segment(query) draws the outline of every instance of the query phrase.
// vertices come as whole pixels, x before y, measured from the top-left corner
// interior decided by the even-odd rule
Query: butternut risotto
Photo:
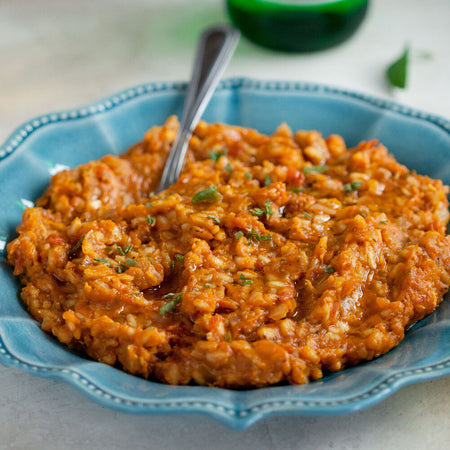
[[[191,140],[185,168],[177,184],[154,196],[166,157],[179,125],[173,116],[164,125],[151,128],[141,142],[119,157],[109,156],[56,174],[34,208],[25,210],[18,237],[8,245],[8,260],[24,284],[21,295],[32,315],[42,323],[42,328],[70,347],[85,351],[93,359],[123,368],[126,372],[172,384],[195,384],[236,388],[260,387],[282,382],[301,384],[386,353],[403,339],[406,328],[438,307],[450,283],[450,238],[444,234],[449,217],[447,197],[448,188],[439,181],[415,174],[402,165],[377,141],[364,142],[349,150],[341,137],[334,134],[324,139],[318,131],[292,131],[284,124],[270,137],[247,128],[201,122]]]

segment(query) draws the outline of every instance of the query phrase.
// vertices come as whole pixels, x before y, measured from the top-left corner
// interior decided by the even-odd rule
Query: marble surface
[[[207,25],[227,20],[221,0],[177,0],[78,0],[0,0],[0,52],[3,64],[0,73],[0,142],[24,121],[41,113],[79,106],[135,84],[158,80],[186,80],[189,76],[196,39],[200,31]],[[32,376],[19,369],[0,367],[0,448],[50,449],[109,448],[209,449],[319,449],[444,448],[450,441],[450,377],[405,387],[381,403],[367,410],[345,416],[314,418],[280,416],[262,421],[242,432],[233,432],[212,420],[197,416],[134,416],[108,410],[97,405],[66,384]],[[256,47],[243,38],[225,75],[321,82],[400,101],[410,106],[450,118],[449,0],[409,0],[373,0],[366,22],[354,38],[338,48],[307,55],[282,54]],[[400,54],[407,43],[412,47],[409,89],[397,94],[389,89],[384,78],[384,68]]]

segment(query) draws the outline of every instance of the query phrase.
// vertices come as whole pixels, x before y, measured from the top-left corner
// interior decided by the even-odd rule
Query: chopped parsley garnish
[[[354,192],[355,191],[359,189],[359,187],[364,183],[361,181],[353,181],[353,182],[345,184],[343,188],[346,193]]]
[[[176,254],[175,255],[175,259],[177,259],[179,261],[184,261],[185,257],[184,259],[184,255],[178,253]]]
[[[270,200],[266,199],[265,204],[265,211],[266,219],[267,219],[274,214],[273,209],[272,209]]]
[[[211,219],[211,221],[212,219],[214,223],[218,225],[220,224],[220,219],[218,217],[211,215],[206,216]]]
[[[84,233],[81,237],[73,247],[69,250],[68,255],[69,257],[74,255],[81,246],[83,241],[85,237]]]
[[[265,204],[265,209],[260,208],[256,208],[250,209],[250,213],[255,216],[259,217],[265,214],[267,220],[271,215],[275,214],[274,213],[270,202],[267,198]]]
[[[312,215],[307,212],[305,212],[305,211],[301,213],[308,219],[312,219],[313,217]]]
[[[124,255],[125,253],[123,249],[117,244],[114,245],[114,246],[119,254],[120,255]]]
[[[380,224],[386,225],[388,222],[386,220],[382,220],[381,222],[380,220]]]
[[[152,203],[150,202],[148,202],[144,205],[148,207],[152,207]]]
[[[126,254],[132,249],[132,245],[128,245],[124,248],[123,248],[116,243],[111,247],[108,247],[106,250],[108,254],[110,254],[114,252],[114,250],[116,250],[118,254],[122,256]]]
[[[229,173],[231,173],[233,169],[232,168],[231,164],[229,163],[227,163],[225,167],[225,170]]]
[[[153,217],[149,215],[147,215],[147,221],[148,225],[153,225],[155,223],[156,219]]]
[[[130,258],[127,258],[125,262],[126,262],[127,265],[132,266],[136,266],[137,264],[138,263],[134,260]]]
[[[329,273],[329,274],[334,272],[334,268],[332,267],[327,267],[324,269],[325,273]]]
[[[252,179],[252,175],[248,172],[247,172],[243,175],[248,179]]]
[[[236,240],[240,239],[243,235],[244,237],[244,233],[241,231],[239,231],[235,233],[234,236]]]
[[[303,173],[321,173],[325,172],[328,168],[328,166],[326,165],[317,165],[315,166],[308,166],[303,168]]]
[[[211,188],[200,191],[196,194],[193,197],[191,202],[194,203],[205,201],[206,202],[214,202],[219,201],[222,199],[222,195],[218,192],[216,186],[212,183],[210,187]]]
[[[259,234],[256,230],[253,229],[249,232],[248,232],[245,234],[247,238],[251,241],[253,238],[257,240],[267,241],[272,239],[272,235],[270,233],[267,235],[263,235]]]
[[[244,275],[245,274],[241,273],[239,282],[242,286],[247,285],[249,285],[253,283],[253,280],[252,280]]]
[[[303,188],[299,187],[289,186],[288,189],[291,192],[295,193],[299,193],[303,191]]]
[[[164,300],[165,299],[171,298],[171,300],[169,301],[164,305],[160,307],[159,311],[159,315],[161,316],[169,312],[175,311],[174,310],[176,306],[176,305],[180,303],[182,299],[183,294],[174,295],[176,294],[168,294],[164,296]]]
[[[270,185],[272,183],[271,178],[269,174],[267,174],[264,180],[264,186],[266,187]]]
[[[170,268],[173,269],[174,268],[175,264],[174,260],[170,260]]]
[[[109,268],[110,266],[110,260],[106,258],[94,258],[94,261],[99,262],[108,266]]]
[[[121,263],[118,267],[117,270],[118,273],[120,274],[128,270],[129,267],[124,264]]]
[[[251,241],[254,237],[256,240],[260,240],[261,235],[255,230],[253,229],[249,232],[248,232],[245,234],[247,238]]]
[[[254,209],[250,209],[250,213],[255,216],[262,216],[264,214],[264,210],[260,208],[252,208]]]
[[[217,162],[221,156],[225,156],[226,154],[226,150],[222,150],[217,152],[211,151],[209,153],[210,159],[211,159],[215,162]]]

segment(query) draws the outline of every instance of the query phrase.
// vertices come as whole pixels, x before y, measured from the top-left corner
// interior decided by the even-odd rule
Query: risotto
[[[8,259],[24,286],[20,295],[34,317],[59,340],[101,362],[119,367],[130,373],[171,384],[195,384],[236,388],[260,387],[282,382],[301,384],[386,353],[401,341],[407,328],[437,308],[450,284],[450,239],[445,233],[448,216],[447,187],[440,182],[414,173],[402,165],[377,141],[363,142],[351,150],[337,134],[323,138],[318,131],[292,131],[284,124],[270,136],[247,128],[200,122],[191,140],[186,165],[177,183],[155,196],[166,157],[178,129],[178,120],[171,116],[163,126],[155,126],[146,133],[144,139],[121,156],[107,156],[53,176],[49,186],[34,208],[27,209],[17,230],[20,235],[8,245]]]

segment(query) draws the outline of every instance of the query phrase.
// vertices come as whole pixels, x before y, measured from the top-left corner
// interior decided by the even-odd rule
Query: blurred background
[[[163,80],[187,81],[190,76],[193,56],[198,36],[207,25],[229,21],[224,0],[0,0],[0,53],[3,63],[0,72],[0,142],[19,125],[35,115],[86,104],[125,88],[150,81]],[[354,35],[339,46],[312,53],[283,53],[258,46],[243,37],[225,75],[325,83],[397,100],[414,107],[446,117],[450,117],[450,60],[449,56],[450,34],[450,0],[371,0],[365,20]],[[411,47],[408,87],[404,92],[393,92],[385,80],[385,68],[400,56],[407,44]]]

